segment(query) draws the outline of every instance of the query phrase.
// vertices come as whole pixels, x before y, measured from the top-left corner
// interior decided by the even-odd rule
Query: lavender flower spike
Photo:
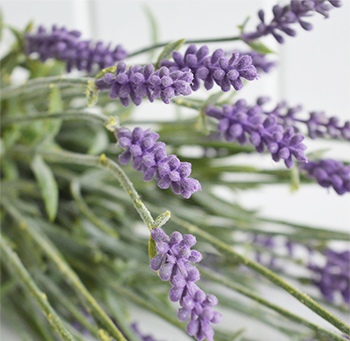
[[[74,66],[79,70],[86,70],[90,73],[95,64],[101,69],[114,65],[118,61],[122,60],[127,56],[127,52],[118,44],[113,50],[109,46],[104,46],[102,42],[93,43],[90,41],[83,41],[79,39],[81,33],[77,31],[67,31],[65,27],[59,28],[53,24],[52,32],[48,32],[43,26],[39,26],[37,33],[32,34],[28,32],[25,36],[26,54],[28,55],[35,52],[39,54],[39,58],[43,62],[50,58],[55,58],[66,62],[67,71],[70,72]]]
[[[214,85],[214,82],[220,86],[222,91],[228,92],[232,85],[236,91],[240,90],[243,86],[242,78],[251,81],[258,78],[258,75],[255,67],[252,63],[252,58],[248,55],[242,55],[237,51],[233,53],[230,59],[225,58],[225,52],[221,49],[216,50],[210,57],[209,54],[209,48],[205,45],[198,49],[195,45],[189,45],[183,57],[180,52],[176,51],[173,52],[173,57],[174,61],[164,60],[162,61],[162,65],[167,67],[172,71],[192,71],[194,78],[191,87],[194,92],[199,89],[201,81],[204,81],[204,85],[207,90],[211,89]]]
[[[167,67],[163,67],[155,72],[153,65],[149,64],[143,67],[138,65],[129,67],[126,71],[126,64],[122,62],[118,62],[115,74],[107,73],[102,77],[95,81],[96,87],[100,90],[109,90],[109,94],[112,99],[119,98],[122,104],[127,107],[130,103],[130,99],[136,106],[142,103],[142,97],[147,96],[150,102],[153,102],[156,98],[160,97],[164,103],[169,104],[172,97],[181,95],[185,96],[191,94],[190,84],[193,78],[192,72],[186,71],[170,71]]]
[[[314,279],[314,284],[318,287],[325,298],[331,301],[335,300],[334,299],[334,295],[336,292],[340,292],[342,296],[345,303],[350,304],[350,251],[337,252],[328,249],[327,254],[327,262],[324,267],[318,266],[314,264],[311,264],[307,267],[315,273],[317,278]]]
[[[155,177],[160,188],[165,189],[170,187],[175,194],[179,194],[186,199],[190,198],[193,193],[197,191],[201,191],[201,186],[198,180],[188,177],[191,173],[191,164],[187,162],[182,162],[174,155],[167,155],[165,148],[165,144],[161,142],[157,142],[159,135],[149,130],[144,131],[138,127],[131,132],[128,128],[120,128],[115,131],[118,142],[121,147],[126,149],[119,157],[119,162],[124,165],[128,163],[132,157],[133,161],[132,168],[144,173],[143,178],[144,181],[150,181]]]
[[[265,21],[265,15],[263,10],[258,11],[258,15],[261,22],[257,27],[255,32],[242,34],[242,38],[249,41],[263,36],[272,35],[279,43],[283,43],[284,39],[280,33],[284,33],[290,36],[296,36],[296,31],[290,27],[292,24],[299,23],[302,28],[308,31],[314,27],[309,23],[304,21],[304,17],[312,16],[316,12],[322,14],[325,18],[329,17],[329,11],[334,7],[341,7],[342,4],[340,0],[306,0],[308,1],[300,0],[291,0],[290,4],[286,5],[282,7],[276,4],[273,8],[273,18],[268,25]]]
[[[301,164],[299,167],[307,172],[308,177],[316,179],[319,184],[323,187],[333,187],[337,194],[342,195],[347,192],[350,192],[350,166],[346,166],[341,162],[330,159],[326,159],[328,160],[312,161],[307,164]]]
[[[301,119],[296,116],[303,109],[300,105],[293,107],[288,107],[286,102],[284,101],[276,105],[276,107],[271,111],[263,111],[267,115],[274,115],[278,117],[278,122],[286,128],[290,126],[294,127],[295,130],[298,131],[297,125],[302,124],[306,125],[308,130],[309,135],[312,139],[319,137],[329,137],[335,139],[339,139],[343,138],[350,141],[350,121],[346,121],[342,126],[336,116],[331,117],[327,117],[324,112],[310,112],[308,119]],[[266,97],[262,97],[257,100],[257,105],[263,106],[270,99]]]
[[[178,312],[177,316],[179,320],[183,322],[190,318],[187,328],[188,334],[195,337],[198,341],[206,340],[213,341],[214,331],[210,323],[220,323],[222,317],[220,313],[212,311],[212,307],[219,303],[215,296],[210,294],[206,295],[195,283],[200,277],[198,269],[190,263],[196,263],[202,260],[202,256],[198,251],[189,249],[196,244],[196,238],[192,235],[186,235],[182,236],[179,232],[173,232],[170,238],[161,228],[156,228],[150,233],[156,244],[157,255],[151,261],[150,265],[153,271],[159,271],[160,278],[164,281],[169,281],[172,286],[169,295],[170,300],[174,302],[179,301],[181,307]]]
[[[277,116],[271,115],[266,118],[262,110],[261,106],[257,105],[249,107],[245,100],[241,99],[236,102],[234,106],[225,105],[220,109],[213,106],[208,106],[205,111],[206,115],[213,117],[219,120],[218,129],[227,141],[237,140],[241,144],[245,144],[249,135],[249,141],[255,146],[256,150],[260,153],[264,152],[266,146],[274,161],[278,161],[283,159],[287,168],[292,168],[293,162],[292,155],[300,162],[307,162],[307,158],[304,153],[306,146],[302,143],[304,136],[299,133],[295,134],[292,127],[285,129],[281,125],[277,124]]]

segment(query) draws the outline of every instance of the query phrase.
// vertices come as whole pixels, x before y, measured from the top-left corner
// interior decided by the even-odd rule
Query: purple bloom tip
[[[189,177],[191,173],[191,164],[186,162],[182,162],[174,155],[167,155],[165,148],[165,144],[161,142],[157,142],[159,135],[148,130],[144,131],[138,127],[131,132],[128,128],[118,128],[115,132],[119,145],[126,150],[119,156],[119,162],[125,166],[132,158],[133,162],[132,167],[137,170],[144,173],[143,178],[144,181],[150,181],[155,177],[160,188],[165,189],[170,187],[173,192],[187,199],[194,193],[201,190],[201,186],[198,180]]]
[[[49,33],[44,27],[40,26],[37,33],[27,33],[25,36],[26,54],[29,55],[34,52],[38,53],[41,61],[45,61],[50,58],[54,58],[66,62],[66,68],[69,73],[74,66],[79,70],[86,70],[90,73],[95,64],[101,69],[114,65],[116,62],[126,58],[127,52],[118,44],[113,50],[109,46],[104,46],[102,42],[93,43],[90,41],[79,40],[81,33],[77,31],[67,31],[65,27],[59,28],[54,25]]]
[[[195,237],[191,235],[186,235],[182,236],[179,232],[173,232],[170,239],[161,228],[156,228],[151,233],[152,237],[156,244],[158,254],[151,260],[151,269],[158,272],[160,277],[164,282],[169,280],[172,287],[168,296],[173,303],[179,301],[181,307],[178,311],[177,317],[180,321],[184,322],[190,318],[187,328],[188,334],[194,336],[198,341],[206,339],[209,341],[213,341],[214,331],[210,324],[220,323],[222,318],[221,314],[212,310],[211,307],[215,306],[218,302],[217,298],[212,294],[206,295],[195,283],[200,277],[198,269],[189,263],[198,262],[203,258],[197,250],[190,250],[190,247],[195,245],[196,241]],[[160,249],[164,250],[161,252],[158,251]]]

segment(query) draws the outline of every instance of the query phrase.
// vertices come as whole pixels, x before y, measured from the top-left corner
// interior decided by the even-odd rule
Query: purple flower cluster
[[[202,256],[198,251],[189,249],[196,244],[196,238],[192,235],[186,235],[182,236],[180,232],[173,232],[170,238],[161,228],[155,228],[151,233],[152,237],[156,244],[157,255],[151,261],[150,265],[153,271],[159,271],[160,278],[164,281],[170,281],[172,288],[169,293],[169,297],[172,302],[179,302],[181,306],[177,315],[178,319],[183,322],[191,318],[187,326],[187,331],[189,335],[193,336],[200,341],[204,340],[213,341],[214,331],[210,323],[220,323],[222,317],[220,313],[211,310],[218,302],[217,298],[211,294],[205,294],[195,283],[200,277],[198,269],[189,262],[196,263],[202,260]]]
[[[249,140],[255,147],[259,153],[263,153],[266,147],[271,154],[274,161],[284,160],[287,168],[291,168],[294,163],[292,157],[293,155],[299,162],[308,162],[304,152],[306,146],[302,143],[304,136],[299,133],[294,134],[294,129],[291,127],[284,129],[282,125],[278,124],[276,116],[273,115],[266,117],[263,112],[261,106],[257,105],[251,107],[247,105],[246,101],[242,99],[236,102],[233,106],[225,105],[220,109],[213,106],[208,106],[205,111],[208,116],[213,117],[219,120],[218,129],[227,141],[237,140],[241,144],[246,144],[248,134]]]
[[[252,57],[245,55],[241,56],[239,52],[234,52],[229,60],[225,57],[225,53],[222,49],[218,49],[209,57],[209,48],[204,45],[197,50],[196,45],[190,45],[187,49],[184,55],[177,51],[172,52],[174,61],[166,60],[162,60],[162,65],[168,67],[171,71],[175,71],[179,70],[184,71],[191,71],[194,76],[193,82],[191,85],[192,90],[195,91],[199,89],[201,81],[204,81],[204,85],[207,90],[211,89],[214,85],[214,82],[221,87],[221,91],[228,92],[232,85],[236,91],[240,90],[243,86],[242,78],[251,81],[258,78],[257,70],[256,69],[252,62]]]
[[[311,16],[316,12],[322,14],[325,18],[329,17],[329,11],[334,7],[341,7],[342,4],[340,0],[291,0],[290,4],[282,7],[276,4],[273,8],[273,18],[270,23],[265,23],[265,14],[263,10],[258,11],[258,16],[261,22],[257,27],[256,32],[246,33],[241,36],[246,40],[251,40],[266,36],[271,34],[279,43],[283,43],[284,39],[280,33],[282,32],[290,36],[296,36],[296,31],[290,26],[298,22],[302,28],[308,31],[314,27],[309,23],[304,21],[304,18]]]
[[[27,33],[25,36],[26,54],[28,55],[35,52],[39,54],[39,58],[43,62],[50,58],[54,58],[66,62],[66,68],[69,73],[74,66],[79,70],[86,70],[90,73],[95,64],[101,69],[114,65],[118,61],[122,60],[127,56],[127,52],[119,45],[111,50],[110,45],[106,46],[101,42],[93,43],[90,41],[84,41],[80,40],[81,33],[77,31],[67,31],[65,27],[59,28],[53,24],[52,32],[48,32],[43,26],[39,26],[37,33]]]
[[[300,105],[293,107],[288,107],[286,102],[284,101],[276,106],[272,111],[263,110],[266,115],[270,115],[272,114],[278,117],[279,123],[286,127],[293,126],[298,131],[296,124],[305,124],[307,127],[309,136],[312,138],[323,137],[330,137],[334,139],[338,139],[343,138],[350,141],[350,121],[346,121],[343,125],[341,125],[338,118],[334,116],[329,118],[326,116],[324,112],[310,112],[308,119],[303,120],[295,116],[303,109]],[[257,100],[257,104],[263,106],[270,99],[266,97],[262,97]]]
[[[273,68],[276,66],[276,62],[267,60],[266,55],[259,53],[256,51],[251,51],[243,54],[251,57],[252,59],[252,64],[254,65],[258,72],[262,72],[267,73]]]
[[[150,181],[155,177],[161,189],[166,189],[170,187],[175,194],[179,194],[186,199],[190,198],[193,193],[197,191],[201,191],[201,186],[198,180],[188,177],[191,173],[191,164],[187,162],[182,162],[174,155],[167,155],[164,142],[157,142],[159,135],[149,130],[144,131],[138,127],[131,132],[128,128],[120,128],[115,131],[118,143],[121,147],[126,149],[119,157],[119,162],[124,165],[128,163],[132,156],[133,162],[132,167],[137,170],[144,173],[143,178],[144,181]]]
[[[130,103],[130,99],[135,105],[139,105],[142,101],[142,97],[147,96],[150,102],[153,102],[156,98],[160,97],[164,103],[169,104],[172,97],[181,95],[185,96],[191,94],[190,84],[193,78],[192,72],[187,71],[183,72],[178,70],[173,72],[164,66],[155,72],[153,65],[149,64],[143,67],[139,65],[131,66],[127,71],[125,62],[119,62],[116,69],[116,73],[106,73],[103,77],[96,80],[95,85],[100,90],[109,90],[109,94],[112,99],[119,98],[122,104],[127,107]]]
[[[314,284],[318,287],[325,298],[331,301],[335,300],[334,299],[334,295],[336,292],[340,292],[345,303],[350,304],[350,251],[337,252],[328,249],[327,254],[327,262],[325,266],[318,266],[314,264],[311,264],[307,267],[316,274],[317,274],[317,278],[314,280]]]
[[[346,166],[341,162],[331,159],[325,159],[327,160],[313,161],[308,162],[310,163],[300,165],[301,169],[307,172],[308,177],[316,179],[319,184],[323,187],[333,187],[337,194],[342,195],[347,192],[350,192],[350,166]]]

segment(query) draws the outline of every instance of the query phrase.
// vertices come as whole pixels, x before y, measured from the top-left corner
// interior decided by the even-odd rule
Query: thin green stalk
[[[90,78],[72,78],[60,76],[53,76],[55,77],[36,78],[28,81],[22,85],[18,86],[12,86],[6,87],[1,90],[1,98],[2,100],[11,98],[16,97],[21,95],[35,92],[40,89],[49,87],[53,84],[58,87],[73,86],[87,86]]]
[[[317,325],[312,323],[301,317],[294,314],[283,308],[278,306],[251,292],[240,285],[233,282],[229,280],[223,276],[216,274],[214,272],[206,270],[204,267],[199,267],[201,273],[212,280],[234,290],[251,299],[275,311],[281,315],[292,321],[296,322],[305,326],[309,328],[319,334],[329,338],[335,341],[344,341],[344,338]]]
[[[109,117],[105,115],[97,113],[88,112],[71,110],[66,110],[68,111],[55,113],[50,114],[46,112],[39,113],[38,115],[32,116],[16,116],[4,117],[2,120],[2,125],[4,126],[12,124],[19,124],[26,123],[32,121],[46,119],[52,119],[75,120],[79,120],[84,119],[105,124],[109,121]]]
[[[231,246],[221,241],[210,234],[202,230],[198,227],[179,218],[173,216],[172,221],[176,224],[184,228],[188,231],[201,237],[207,241],[218,250],[236,261],[238,261],[256,272],[260,274],[273,283],[286,291],[317,314],[326,320],[341,331],[350,336],[350,327],[338,318],[329,312],[308,296],[292,286],[267,268],[253,261],[233,250]]]
[[[29,290],[47,318],[49,322],[53,329],[57,331],[64,341],[74,341],[74,339],[70,332],[65,328],[60,318],[55,311],[51,306],[47,300],[46,295],[38,287],[28,272],[15,252],[12,250],[7,241],[0,233],[1,238],[0,241],[0,247],[2,251],[3,260],[5,265],[8,269],[11,272],[20,279],[22,285]]]
[[[226,37],[207,39],[194,39],[186,40],[184,44],[198,44],[205,43],[222,42],[226,42],[240,40],[242,39],[238,36],[233,36],[235,37]],[[149,51],[155,49],[163,47],[172,42],[170,42],[170,41],[157,44],[137,50],[127,56],[127,58],[129,58]]]
[[[80,186],[79,182],[76,180],[71,182],[71,192],[78,207],[82,214],[92,223],[104,232],[113,238],[119,239],[119,234],[112,228],[102,220],[93,213],[93,212],[88,206],[84,200],[81,194],[80,190]]]
[[[70,299],[66,297],[66,295],[62,293],[59,287],[51,280],[46,276],[39,274],[38,276],[39,280],[47,289],[57,300],[57,301],[69,311],[75,319],[92,334],[98,337],[98,330],[96,326],[91,323],[91,321],[88,321],[82,312],[72,303]]]
[[[7,210],[20,225],[20,227],[30,235],[37,244],[45,253],[57,267],[78,295],[82,297],[88,311],[92,313],[113,337],[118,341],[126,341],[122,333],[98,304],[94,298],[86,288],[74,271],[71,268],[57,249],[54,244],[43,235],[38,233],[12,205],[4,201],[3,203]]]
[[[151,231],[155,226],[155,222],[151,214],[141,200],[139,195],[134,188],[133,185],[120,166],[110,159],[103,154],[99,157],[85,155],[76,153],[66,152],[57,152],[41,150],[37,150],[47,161],[54,162],[66,163],[84,165],[89,166],[93,166],[110,170],[118,180],[131,199],[135,208],[141,217],[144,222],[149,228]]]

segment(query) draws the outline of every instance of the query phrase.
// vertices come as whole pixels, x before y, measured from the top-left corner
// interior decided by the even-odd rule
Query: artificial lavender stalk
[[[242,34],[242,38],[247,41],[254,40],[271,34],[281,45],[284,41],[284,37],[279,33],[284,33],[292,37],[296,35],[296,31],[290,27],[294,24],[299,23],[302,28],[307,31],[312,30],[313,26],[309,23],[304,21],[304,18],[314,15],[315,12],[322,14],[325,18],[329,18],[329,11],[335,7],[341,7],[342,4],[340,0],[292,0],[289,4],[282,7],[276,4],[273,8],[273,18],[269,24],[265,22],[265,14],[263,10],[258,11],[258,15],[261,22],[257,27],[255,32],[246,33]]]
[[[132,168],[144,173],[143,178],[144,181],[150,181],[155,177],[160,188],[165,189],[170,187],[175,194],[179,194],[186,199],[190,198],[193,193],[197,191],[201,191],[201,186],[198,180],[188,177],[191,173],[191,164],[187,162],[182,162],[174,155],[167,155],[165,148],[165,143],[161,142],[157,142],[159,135],[149,130],[144,131],[138,127],[131,132],[129,129],[122,127],[115,131],[116,136],[121,147],[126,149],[119,157],[119,162],[124,165],[128,163],[132,157],[133,161]]]
[[[190,45],[187,49],[184,55],[177,51],[172,54],[174,61],[167,60],[163,60],[161,64],[167,67],[172,71],[189,71],[193,73],[194,77],[191,87],[194,92],[199,89],[202,80],[207,90],[211,89],[215,83],[221,87],[221,90],[226,92],[230,90],[231,86],[237,91],[243,88],[243,83],[242,78],[252,81],[258,78],[257,70],[256,69],[252,62],[252,57],[248,55],[241,55],[238,51],[234,52],[229,59],[225,57],[225,52],[221,49],[217,49],[210,57],[209,52],[209,48],[205,45],[197,49],[196,45]]]
[[[202,260],[202,255],[198,251],[189,249],[196,244],[196,238],[192,235],[186,235],[182,236],[180,232],[173,232],[170,238],[161,228],[155,228],[151,233],[152,238],[156,244],[157,255],[151,259],[150,267],[155,271],[159,271],[160,278],[164,281],[169,281],[172,287],[168,296],[173,303],[179,301],[181,307],[178,312],[177,316],[180,321],[184,322],[191,318],[187,326],[187,331],[189,335],[194,336],[199,341],[206,339],[209,341],[213,341],[214,331],[210,323],[220,323],[222,317],[220,313],[211,310],[218,302],[217,298],[213,295],[205,293],[194,283],[200,279],[200,275],[198,269],[190,263],[196,263]]]
[[[248,135],[250,141],[259,153],[263,153],[266,147],[272,155],[273,160],[277,162],[281,159],[283,159],[287,168],[291,168],[294,163],[292,156],[301,162],[307,162],[307,158],[304,152],[306,146],[302,143],[304,136],[299,133],[295,133],[292,127],[285,129],[281,125],[277,123],[277,118],[273,115],[266,117],[259,105],[249,107],[244,99],[240,99],[233,106],[225,105],[220,109],[213,106],[208,106],[205,111],[206,115],[213,117],[219,120],[218,129],[227,141],[232,141],[236,140],[241,144],[246,144]]]
[[[293,107],[289,107],[285,101],[278,103],[274,109],[270,111],[264,110],[264,104],[271,100],[267,97],[260,97],[257,101],[257,105],[261,106],[263,111],[267,115],[274,115],[278,118],[278,122],[286,128],[292,126],[297,131],[299,131],[298,125],[306,125],[308,130],[308,134],[311,138],[324,137],[329,137],[333,139],[339,139],[343,138],[350,141],[350,121],[347,121],[342,125],[337,117],[333,116],[331,117],[327,117],[324,112],[318,112],[314,111],[309,113],[309,117],[306,119],[297,118],[297,114],[303,109],[300,105]]]
[[[327,258],[326,265],[324,266],[319,266],[312,263],[307,267],[315,273],[316,277],[313,281],[316,286],[318,287],[325,298],[333,302],[335,293],[339,292],[341,295],[345,303],[350,304],[350,251],[338,252],[331,250],[327,250],[326,254]]]
[[[305,171],[306,171],[309,178],[314,178],[321,186],[326,188],[333,187],[337,194],[342,195],[350,191],[350,166],[345,166],[342,162],[331,159],[325,159],[327,160],[311,161],[306,164],[300,164],[300,168]]]
[[[81,33],[77,31],[68,31],[65,27],[59,28],[55,25],[52,25],[52,32],[48,32],[43,26],[39,26],[37,33],[27,33],[25,36],[25,49],[27,56],[35,52],[39,54],[39,58],[43,62],[50,58],[54,58],[66,62],[67,73],[75,67],[79,70],[84,70],[91,72],[95,64],[101,69],[114,65],[118,61],[122,60],[127,56],[127,52],[119,44],[112,50],[109,45],[105,46],[102,42],[93,43],[89,41],[80,40]]]
[[[140,105],[142,101],[142,97],[146,96],[151,103],[159,96],[164,103],[169,104],[172,97],[181,95],[185,96],[191,94],[190,84],[194,78],[190,71],[172,71],[164,66],[155,71],[153,65],[149,64],[143,67],[139,65],[131,66],[126,71],[126,64],[122,62],[118,62],[115,74],[111,73],[107,73],[102,77],[95,81],[96,87],[100,90],[109,90],[109,94],[112,99],[119,98],[122,104],[127,107],[130,103],[130,99],[136,105]]]

